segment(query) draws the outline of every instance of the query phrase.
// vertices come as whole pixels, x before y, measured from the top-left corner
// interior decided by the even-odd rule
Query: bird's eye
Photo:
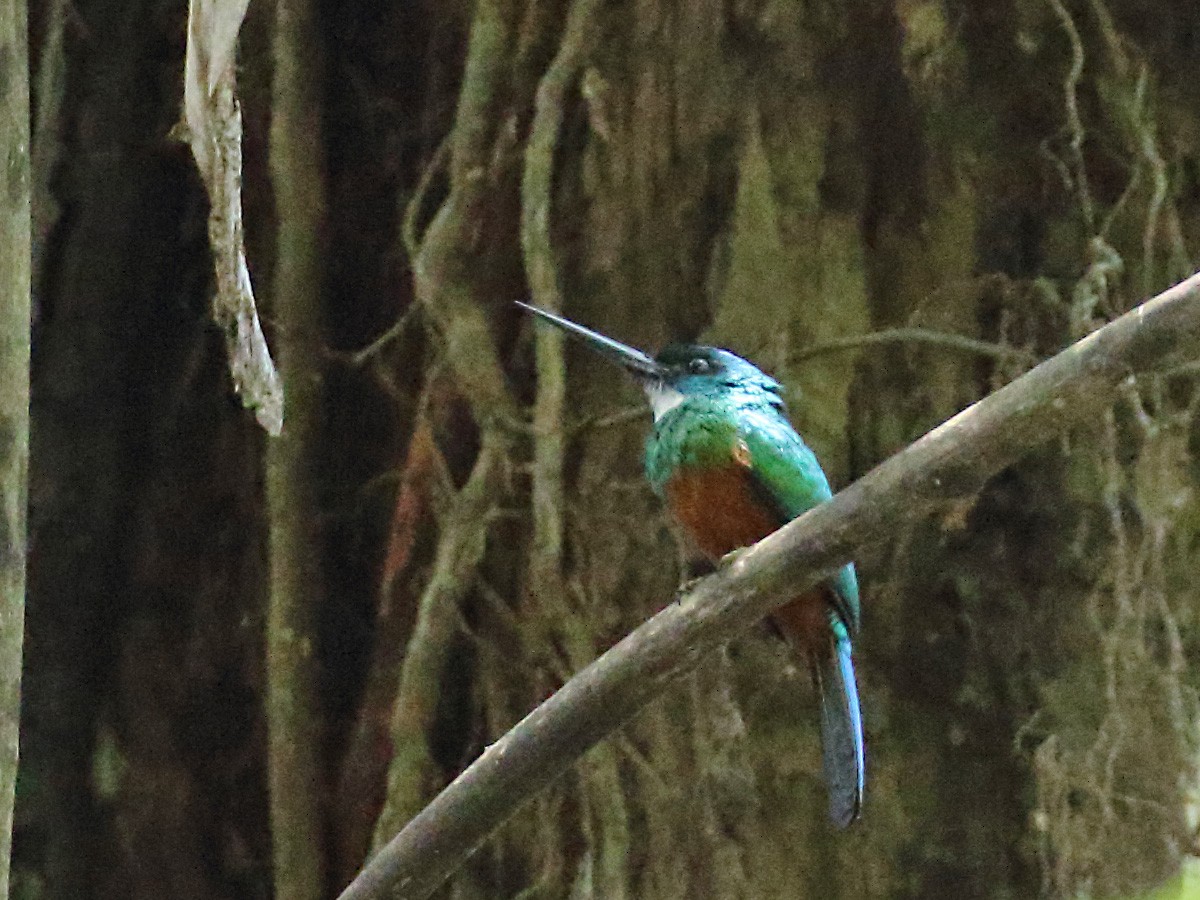
[[[711,370],[711,364],[705,358],[694,358],[688,362],[688,370],[690,374],[697,375],[702,375],[709,374]]]

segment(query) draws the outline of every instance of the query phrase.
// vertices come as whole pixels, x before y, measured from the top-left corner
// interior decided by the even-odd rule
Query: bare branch
[[[1047,439],[1102,413],[1133,374],[1200,355],[1200,273],[1090,335],[944,423],[837,495],[741,554],[734,563],[697,583],[678,604],[671,604],[582,671],[489,748],[373,858],[342,895],[342,900],[427,897],[514,811],[720,645],[852,557],[860,547],[895,535],[898,522],[933,512],[953,500],[974,494],[989,477]]]

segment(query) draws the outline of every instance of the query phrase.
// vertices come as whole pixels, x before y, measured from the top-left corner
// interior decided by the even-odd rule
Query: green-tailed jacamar
[[[652,487],[700,549],[713,561],[755,542],[833,495],[816,456],[787,421],[778,383],[750,363],[727,350],[697,345],[670,345],[655,358],[549,312],[520,303],[535,315],[579,338],[630,373],[645,391],[655,422],[646,444],[645,469]],[[859,595],[854,565],[849,563],[828,580],[775,611],[770,619],[808,662],[821,698],[823,766],[829,794],[829,816],[838,827],[848,826],[860,813],[864,783],[863,733],[852,658],[852,641],[859,626]]]

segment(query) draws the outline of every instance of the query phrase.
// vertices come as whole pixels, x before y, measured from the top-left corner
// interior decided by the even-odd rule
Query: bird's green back
[[[663,497],[670,478],[683,467],[725,467],[748,455],[748,470],[764,499],[772,505],[781,525],[832,497],[831,489],[815,455],[786,420],[778,394],[754,389],[728,389],[689,396],[657,421],[646,443],[645,464],[647,476],[654,490]],[[832,580],[849,634],[857,631],[859,615],[859,593],[852,563],[839,570]]]

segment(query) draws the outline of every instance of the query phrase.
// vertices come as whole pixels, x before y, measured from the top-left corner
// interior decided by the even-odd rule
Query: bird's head
[[[545,321],[580,339],[594,350],[620,365],[636,380],[646,393],[656,421],[689,398],[736,393],[756,395],[777,407],[782,405],[779,384],[752,364],[727,350],[703,345],[672,344],[655,357],[586,328],[558,315],[518,301],[519,305]]]

